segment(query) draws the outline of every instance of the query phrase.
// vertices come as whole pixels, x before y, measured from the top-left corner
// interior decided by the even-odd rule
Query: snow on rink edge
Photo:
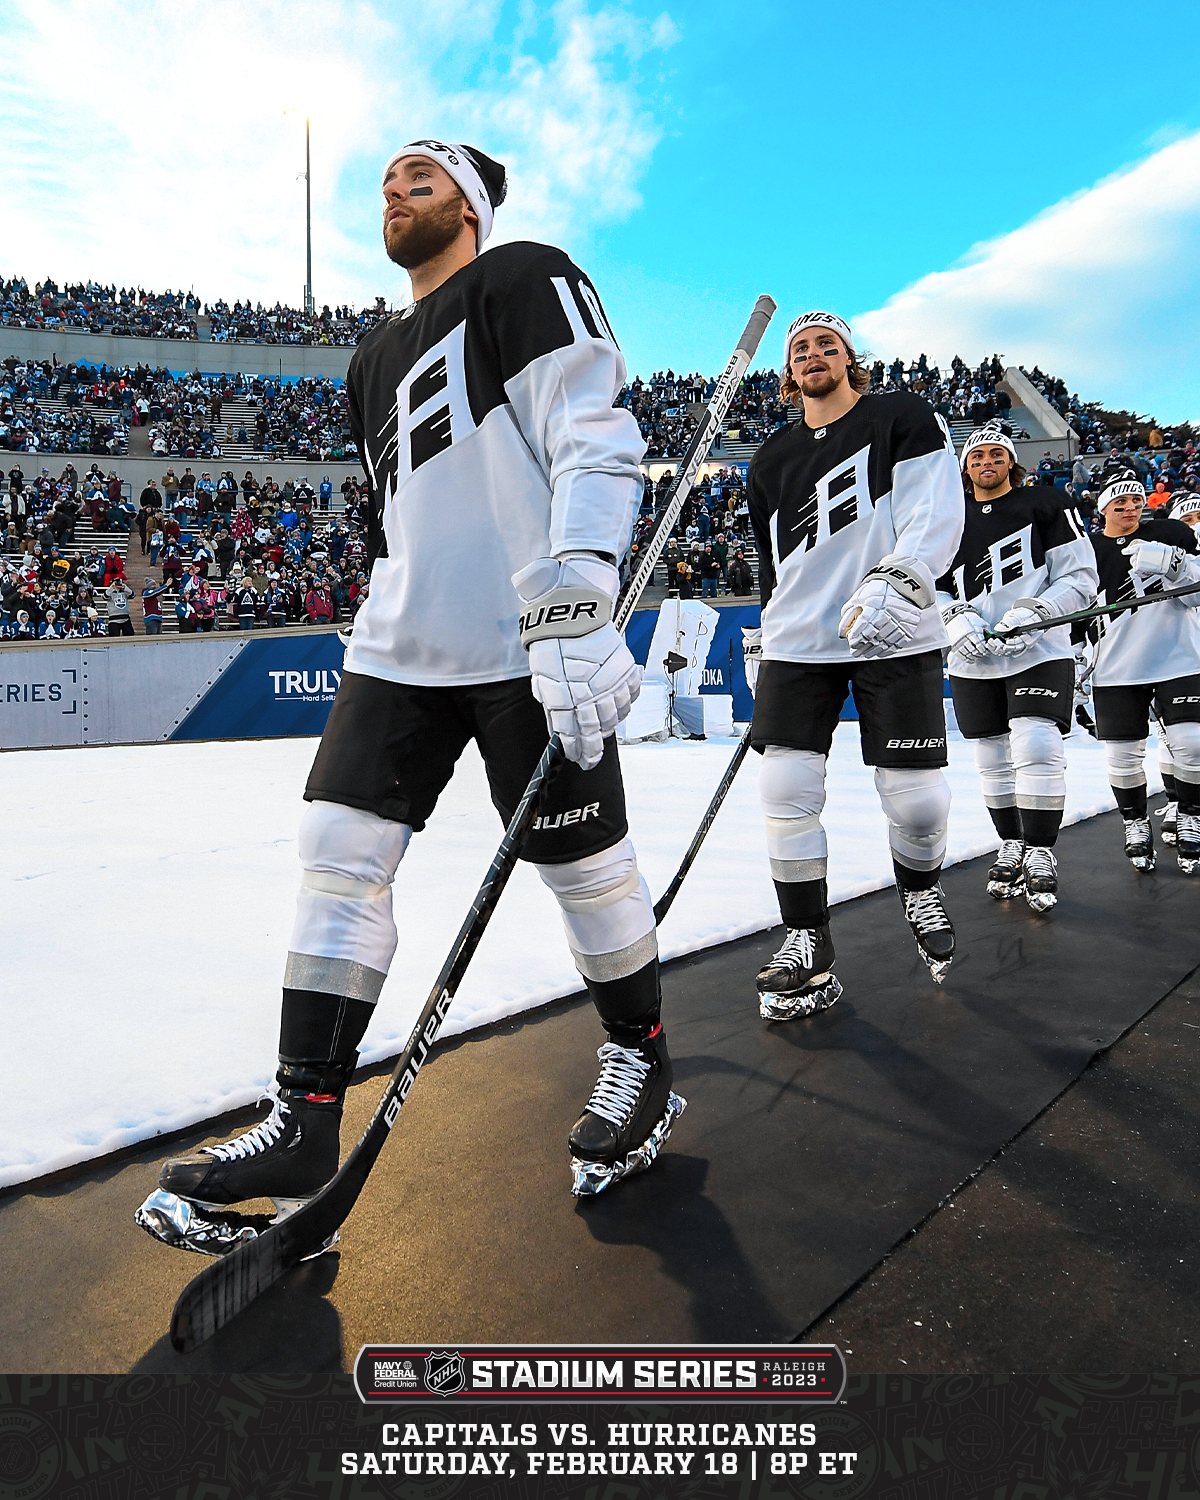
[[[0,759],[5,793],[0,871],[5,933],[4,1011],[10,1064],[0,1139],[0,1187],[22,1182],[251,1103],[271,1082],[277,1045],[279,992],[297,880],[296,830],[315,741],[304,739],[7,752]],[[502,831],[472,744],[424,833],[413,840],[395,881],[398,952],[361,1052],[363,1063],[395,1056],[407,1035],[492,857]],[[779,921],[757,796],[758,756],[744,766],[659,936],[668,959],[770,927]],[[580,990],[553,899],[530,867],[519,865],[472,963],[442,1032],[449,1037]],[[632,835],[653,897],[666,887],[737,742],[733,739],[636,745],[622,750]],[[855,723],[838,727],[829,767],[830,893],[836,903],[892,883],[885,826],[870,772],[861,764]],[[996,848],[967,744],[950,732],[950,864]],[[1113,808],[1101,747],[1078,729],[1068,742],[1068,824]],[[1153,753],[1147,766],[1153,790],[1162,789]],[[897,909],[896,942],[912,942]],[[753,1004],[751,974],[741,1003]],[[1084,878],[1066,865],[1065,883]]]

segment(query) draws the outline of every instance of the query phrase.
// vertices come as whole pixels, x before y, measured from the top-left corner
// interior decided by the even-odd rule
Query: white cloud
[[[553,237],[631,212],[660,132],[640,105],[635,64],[644,51],[671,45],[676,35],[667,15],[644,25],[619,8],[587,9],[581,0],[564,0],[541,15],[551,23],[552,42],[539,57],[520,28],[506,42],[500,35],[503,0],[436,0],[400,6],[354,0],[178,0],[169,7],[150,0],[0,0],[0,130],[7,145],[0,157],[0,273],[177,288],[193,286],[204,299],[226,296],[299,303],[304,279],[303,115],[312,114],[314,283],[320,301],[404,295],[407,279],[385,263],[378,241],[378,173],[388,150],[417,134],[473,141],[507,162],[515,186],[497,227],[497,238]]]
[[[923,276],[877,310],[857,315],[853,324],[863,343],[884,359],[925,351],[942,362],[959,352],[970,361],[997,350],[1010,362],[1042,365],[1089,399],[1154,413],[1168,422],[1200,417],[1200,370],[1196,357],[1200,325],[1200,136],[1199,131],[1163,147],[1148,158],[1047,209],[1019,229],[976,246],[952,269]]]

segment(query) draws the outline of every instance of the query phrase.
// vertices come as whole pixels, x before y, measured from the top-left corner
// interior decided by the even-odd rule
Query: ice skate
[[[1147,873],[1153,871],[1156,863],[1151,824],[1148,818],[1141,817],[1124,819],[1125,841],[1125,854],[1135,869]]]
[[[784,944],[757,976],[760,1015],[765,1020],[784,1021],[808,1016],[831,1007],[843,992],[839,982],[830,971],[835,955],[827,923],[814,928],[786,929]]]
[[[646,1169],[653,1163],[687,1102],[672,1091],[673,1071],[661,1022],[641,1042],[626,1046],[609,1040],[597,1052],[602,1068],[588,1104],[569,1136],[574,1196],[593,1196],[629,1175]]]
[[[1027,903],[1032,910],[1038,913],[1046,912],[1057,904],[1058,894],[1057,865],[1055,857],[1050,849],[1043,846],[1026,847],[1023,863],[1023,879]]]
[[[134,1222],[171,1247],[222,1255],[294,1212],[312,1198],[338,1171],[343,1092],[315,1095],[285,1088],[269,1096],[273,1106],[266,1119],[233,1140],[202,1149],[194,1156],[167,1161],[160,1174],[159,1187],[137,1210]],[[231,1205],[254,1199],[271,1199],[276,1215],[227,1212]],[[322,1248],[327,1248],[338,1240],[336,1233]]]
[[[1005,900],[1020,894],[1023,886],[1023,860],[1025,847],[1023,841],[1014,839],[1003,840],[995,860],[988,872],[986,892],[996,900]]]
[[[906,918],[911,926],[922,958],[926,963],[935,982],[941,983],[952,962],[955,949],[955,932],[944,904],[944,895],[939,884],[924,890],[914,891],[898,888]]]
[[[1162,826],[1160,832],[1161,840],[1164,845],[1175,846],[1177,839],[1178,805],[1177,801],[1170,801],[1161,808],[1155,810],[1154,816],[1162,819]]]
[[[1180,813],[1177,817],[1177,860],[1180,871],[1185,875],[1193,875],[1200,869],[1200,815]]]

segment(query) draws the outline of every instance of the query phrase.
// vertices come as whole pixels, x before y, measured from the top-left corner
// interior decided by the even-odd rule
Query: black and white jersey
[[[1077,512],[1065,502],[1059,491],[1045,486],[1024,487],[983,503],[964,496],[965,520],[962,541],[949,569],[937,582],[939,607],[958,601],[968,602],[992,628],[1021,598],[1043,598],[1057,616],[1089,607],[1097,594],[1098,580],[1093,551]],[[1074,657],[1070,626],[1061,626],[1041,634],[1019,657],[990,657],[981,662],[966,662],[953,656],[950,669],[956,677],[993,678],[1011,676],[1043,662]]]
[[[626,376],[624,362],[593,286],[561,250],[531,243],[511,243],[486,252],[421,301],[369,332],[351,358],[347,381],[351,424],[375,491],[377,548],[368,600],[358,614],[345,662],[349,671],[414,685],[482,683],[530,675],[518,628],[518,599],[510,578],[536,558],[579,550],[620,556],[626,549],[643,486],[639,463],[646,449],[632,414],[613,405]]]
[[[1097,619],[1092,630],[1097,637],[1094,686],[1117,686],[1160,682],[1200,672],[1200,590],[1194,595]],[[1142,580],[1131,574],[1127,551],[1134,540],[1160,542],[1195,555],[1198,550],[1194,531],[1184,523],[1151,515],[1130,536],[1112,538],[1101,533],[1091,536],[1099,577],[1099,603],[1118,603],[1200,580],[1200,561],[1187,561],[1185,575],[1169,585],[1160,579]]]
[[[949,432],[941,418],[918,396],[900,392],[862,397],[840,420],[815,430],[800,422],[775,433],[763,443],[748,467],[747,498],[759,551],[764,659],[800,662],[850,662],[854,658],[838,631],[841,608],[872,566],[893,552],[927,567],[930,585],[946,569],[958,545],[963,522],[962,489]],[[949,644],[938,609],[924,610],[914,636],[896,655],[917,654]]]

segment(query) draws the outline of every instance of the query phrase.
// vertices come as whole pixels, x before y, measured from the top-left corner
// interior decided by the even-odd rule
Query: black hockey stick
[[[365,1131],[332,1180],[305,1205],[206,1267],[183,1289],[173,1312],[170,1337],[174,1347],[185,1354],[207,1340],[302,1259],[319,1252],[350,1214],[420,1069],[426,1061],[460,983],[518,858],[520,847],[536,815],[542,789],[563,759],[560,737],[552,735],[483,882]],[[776,306],[770,297],[760,297],[675,478],[670,498],[639,567],[623,589],[613,616],[617,628],[623,631],[652,572],[674,520],[662,525],[667,516],[677,517]]]
[[[655,924],[662,923],[686,877],[713,822],[750,748],[751,728],[748,724],[729,764],[715,792],[675,876],[668,887],[654,907]]]
[[[1047,630],[1061,625],[1088,621],[1128,610],[1135,610],[1146,605],[1191,594],[1200,590],[1200,582],[1169,590],[1158,591],[1110,604],[1095,607],[1042,621],[1032,622],[1001,632],[985,630],[984,639],[1005,640],[1014,636],[1036,630]]]

